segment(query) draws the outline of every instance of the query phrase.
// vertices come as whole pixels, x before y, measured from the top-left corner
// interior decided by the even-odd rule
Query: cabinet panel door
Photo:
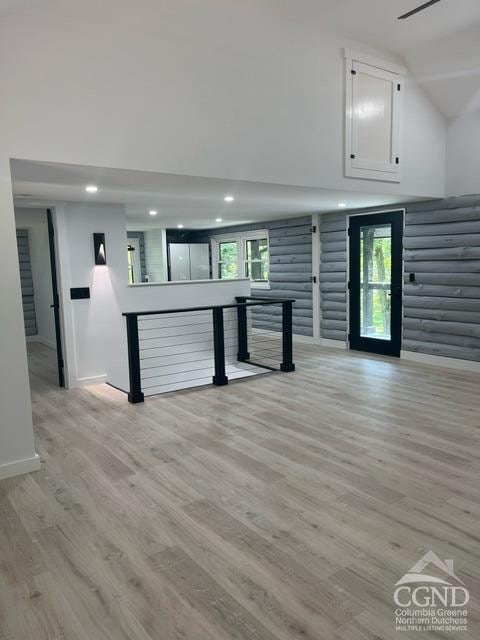
[[[346,172],[347,176],[398,181],[400,173],[400,158],[399,147],[401,120],[401,77],[397,74],[363,63],[352,61],[347,81],[350,85],[347,95],[347,145]]]

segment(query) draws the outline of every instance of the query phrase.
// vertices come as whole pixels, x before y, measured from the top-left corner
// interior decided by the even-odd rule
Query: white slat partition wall
[[[211,384],[214,373],[214,356],[212,310],[142,316],[138,318],[141,379],[144,396],[149,396],[187,388]],[[238,362],[237,309],[224,309],[224,324],[226,375],[231,380],[262,374],[265,370],[246,363]]]

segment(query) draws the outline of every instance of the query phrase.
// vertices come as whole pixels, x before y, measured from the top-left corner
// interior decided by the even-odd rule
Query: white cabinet
[[[364,55],[346,51],[346,120],[345,151],[345,175],[349,177],[387,181],[400,182],[402,161],[401,149],[403,100],[404,86],[403,82],[405,70],[401,67],[389,64]]]
[[[210,248],[208,243],[169,243],[170,281],[201,280],[210,278]]]

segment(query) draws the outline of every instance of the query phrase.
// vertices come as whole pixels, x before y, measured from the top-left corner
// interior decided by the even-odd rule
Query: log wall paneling
[[[30,336],[37,335],[36,317],[35,308],[33,281],[31,265],[28,229],[17,229],[16,233],[17,241],[17,247],[19,260],[22,298],[24,321],[25,335]]]
[[[321,307],[321,337],[328,339],[347,341],[347,303],[346,292],[347,270],[347,234],[346,229],[347,222],[345,212],[322,215],[320,221],[321,260],[320,275]]]
[[[420,353],[480,361],[480,196],[467,196],[405,205],[404,270],[404,290],[403,349]],[[320,234],[321,248],[322,334],[324,338],[347,340],[346,321],[344,331],[331,324],[341,321],[340,313],[348,314],[346,303],[347,264],[346,258],[347,224],[345,211],[321,216]],[[415,282],[410,282],[410,273],[415,274]],[[344,246],[341,236],[344,232]]]
[[[213,236],[228,233],[232,234],[263,229],[267,229],[269,233],[270,273],[270,289],[252,289],[252,295],[268,298],[288,297],[296,300],[293,309],[293,332],[300,335],[313,336],[312,285],[311,281],[312,271],[312,237],[311,228],[312,220],[310,216],[300,217],[296,218],[217,229],[204,232],[203,239],[208,240]],[[275,306],[254,308],[252,312],[253,326],[260,329],[280,331],[282,327],[282,306]],[[342,243],[342,250],[346,249]]]

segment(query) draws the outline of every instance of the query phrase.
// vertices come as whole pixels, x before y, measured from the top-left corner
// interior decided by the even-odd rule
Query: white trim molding
[[[344,48],[345,65],[345,149],[344,168],[346,177],[392,182],[401,182],[402,162],[401,144],[402,138],[404,90],[403,81],[406,74],[406,69],[400,65],[365,54]],[[391,121],[389,147],[390,145],[389,159],[379,160],[372,160],[367,150],[359,148],[359,141],[357,135],[357,125],[364,120],[363,111],[365,104],[357,101],[357,90],[360,77],[373,77],[391,86]]]
[[[344,48],[344,57],[348,60],[353,60],[393,73],[403,76],[407,75],[408,71],[406,67],[397,63],[393,62],[355,50]]]
[[[237,244],[237,279],[244,279],[246,276],[246,265],[247,261],[246,250],[246,243],[248,240],[267,239],[267,251],[270,262],[270,252],[269,233],[268,229],[259,229],[256,230],[240,232],[224,233],[211,236],[210,240],[212,261],[212,267],[215,275],[219,274],[219,258],[218,251],[220,243],[233,242]],[[259,289],[270,289],[270,281],[260,281],[250,280],[252,288]],[[231,279],[226,278],[222,281],[230,281]]]
[[[312,229],[316,229],[312,234],[312,313],[313,335],[316,340],[320,340],[321,334],[321,307],[320,284],[321,243],[320,240],[320,214],[312,214]]]
[[[80,388],[93,385],[97,385],[106,383],[107,379],[107,374],[101,374],[101,375],[86,377],[76,379],[73,385],[76,388]]]
[[[10,462],[0,465],[0,480],[37,471],[41,469],[40,457],[36,453],[33,457]]]
[[[466,360],[441,356],[401,350],[400,357],[404,360],[437,367],[448,368],[467,372],[480,373],[480,362]]]

